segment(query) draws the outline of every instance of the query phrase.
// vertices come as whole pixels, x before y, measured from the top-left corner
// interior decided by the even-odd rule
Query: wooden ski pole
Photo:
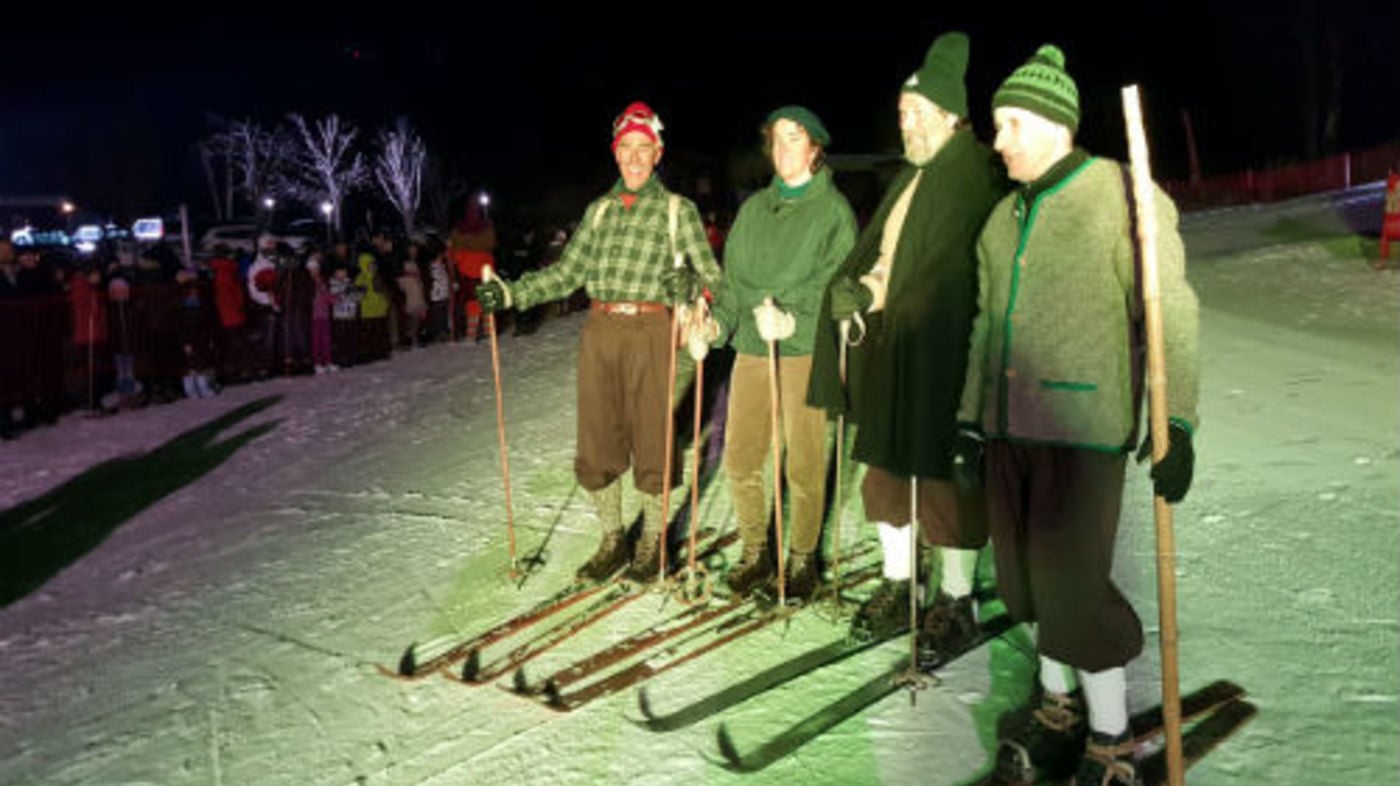
[[[486,312],[486,318],[491,350],[496,410],[496,417],[498,425],[498,444],[504,487],[504,493],[508,532],[510,575],[512,581],[517,580],[518,570],[509,467],[508,453],[505,435],[505,426],[498,343],[494,313]],[[483,282],[490,282],[494,277],[491,265],[484,265],[482,275]]]
[[[837,418],[835,441],[835,475],[834,504],[832,582],[839,587],[842,550],[841,543],[843,516],[843,482],[845,419],[844,406]],[[839,324],[838,370],[841,387],[844,395],[847,382],[848,347],[850,331],[850,319],[843,319]],[[838,606],[842,603],[839,589],[835,594],[835,600]]]
[[[1137,207],[1146,333],[1150,431],[1152,442],[1152,460],[1154,465],[1163,459],[1169,446],[1166,375],[1156,240],[1158,231],[1149,156],[1143,124],[1138,86],[1124,87],[1122,92],[1129,147],[1134,200]],[[1184,779],[1178,664],[1178,639],[1175,573],[1175,546],[1171,505],[1162,497],[1154,494],[1154,513],[1157,541],[1157,568],[1164,727],[1170,786],[1182,786]]]
[[[693,404],[692,465],[688,527],[688,570],[689,580],[692,584],[700,578],[697,572],[697,534],[699,527],[699,480],[701,468],[701,434],[705,360],[703,356],[695,360],[696,370],[695,374]],[[695,306],[697,316],[703,305],[703,298]]]
[[[664,465],[662,483],[661,508],[662,522],[658,552],[658,584],[666,578],[668,533],[670,513],[670,496],[673,467],[674,435],[674,414],[677,370],[677,357],[679,338],[679,313],[674,302],[671,306],[669,342],[668,386],[665,410]],[[683,253],[677,252],[674,257],[674,267],[678,269],[684,266]]]
[[[785,606],[785,561],[786,543],[784,539],[782,496],[783,465],[781,433],[782,429],[780,399],[778,341],[768,340],[771,439],[772,445],[774,514],[777,560],[777,576],[778,602],[780,607]],[[764,305],[772,307],[774,303],[771,296],[764,299]]]

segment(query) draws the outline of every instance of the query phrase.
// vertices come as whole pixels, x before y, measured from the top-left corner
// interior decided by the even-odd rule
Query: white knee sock
[[[885,578],[893,580],[908,580],[910,576],[910,545],[908,525],[897,526],[884,522],[877,522],[877,527],[883,550],[883,574]]]
[[[1089,715],[1089,725],[1092,730],[1103,734],[1117,736],[1128,729],[1128,719],[1125,668],[1117,667],[1096,672],[1078,671],[1082,683]]]
[[[977,550],[946,548],[940,548],[941,576],[940,588],[956,600],[972,593],[978,554]]]
[[[1074,670],[1068,666],[1044,655],[1040,655],[1040,679],[1042,687],[1049,692],[1060,694],[1069,694],[1078,686]]]

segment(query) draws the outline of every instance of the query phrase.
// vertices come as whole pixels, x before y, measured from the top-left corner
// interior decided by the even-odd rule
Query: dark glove
[[[511,307],[512,301],[508,286],[499,279],[493,278],[476,285],[475,296],[485,313],[490,313]]]
[[[669,268],[661,274],[661,280],[666,292],[669,302],[673,304],[693,302],[701,293],[701,283],[699,275],[687,265],[682,266]]]
[[[830,315],[833,320],[838,322],[850,319],[854,314],[868,310],[874,299],[873,293],[863,284],[856,279],[848,276],[843,276],[832,281],[829,288],[830,298]]]
[[[1154,485],[1154,493],[1162,497],[1169,503],[1175,504],[1184,498],[1192,482],[1194,470],[1194,452],[1191,435],[1182,425],[1172,421],[1169,425],[1169,445],[1166,453],[1160,461],[1154,463],[1150,472]],[[1138,451],[1136,459],[1140,463],[1152,455],[1153,447],[1150,433]]]
[[[985,470],[984,466],[985,438],[980,428],[974,424],[963,423],[958,425],[958,431],[953,441],[952,458],[952,478],[956,486],[963,491],[981,491],[985,484]]]

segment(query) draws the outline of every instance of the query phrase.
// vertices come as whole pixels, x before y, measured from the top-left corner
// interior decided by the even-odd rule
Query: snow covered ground
[[[536,336],[502,339],[516,521],[522,555],[542,550],[546,562],[517,589],[505,578],[506,542],[487,346],[439,346],[327,377],[280,380],[230,389],[224,395],[95,420],[72,417],[0,448],[0,784],[230,784],[965,783],[986,767],[995,714],[1024,695],[1030,662],[1024,639],[1012,637],[961,660],[912,707],[900,693],[755,776],[735,776],[712,765],[715,721],[659,736],[624,721],[636,706],[630,690],[563,716],[489,686],[469,688],[434,679],[409,685],[376,675],[374,663],[393,664],[406,643],[475,632],[563,586],[596,537],[589,506],[572,479],[574,349],[581,316],[549,321]],[[1226,676],[1246,685],[1262,709],[1255,722],[1191,772],[1193,785],[1395,783],[1400,772],[1400,395],[1400,279],[1369,268],[1333,199],[1316,198],[1274,207],[1222,211],[1186,220],[1192,279],[1203,301],[1203,394],[1197,482],[1176,513],[1183,688]],[[675,708],[739,676],[841,635],[841,623],[806,613],[654,680],[649,691],[660,710]],[[1153,537],[1148,484],[1131,471],[1118,572],[1149,628],[1149,652],[1129,669],[1134,706],[1155,704],[1158,687]],[[722,716],[745,749],[899,658],[903,645],[891,644]],[[650,596],[537,663],[541,675],[676,609]],[[716,481],[701,500],[705,524],[733,526],[725,485]],[[859,532],[854,504],[848,508],[846,543]]]

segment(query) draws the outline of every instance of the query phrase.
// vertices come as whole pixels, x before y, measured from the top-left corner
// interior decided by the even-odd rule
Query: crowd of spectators
[[[251,252],[238,253],[222,245],[187,267],[169,245],[105,248],[87,257],[0,242],[0,437],[9,438],[75,409],[101,415],[154,403],[217,395],[224,386],[285,375],[330,374],[348,366],[388,359],[394,352],[451,340],[481,340],[483,318],[472,297],[484,264],[502,263],[508,268],[532,268],[556,260],[566,237],[560,231],[539,242],[528,232],[508,251],[497,251],[494,226],[479,216],[468,216],[444,240],[430,235],[410,240],[375,231],[353,244],[342,242],[293,248],[284,242],[263,241]],[[517,315],[513,333],[531,333],[542,314]]]

